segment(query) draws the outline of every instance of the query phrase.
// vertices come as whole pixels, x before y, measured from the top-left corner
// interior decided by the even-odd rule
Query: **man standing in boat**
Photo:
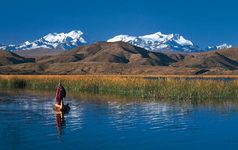
[[[55,102],[55,106],[60,108],[61,109],[64,107],[63,98],[67,97],[66,96],[66,91],[62,84],[61,83],[60,81],[58,85],[56,88],[56,93]]]

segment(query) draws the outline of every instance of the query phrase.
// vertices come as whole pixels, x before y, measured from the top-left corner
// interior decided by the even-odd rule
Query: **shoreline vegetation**
[[[238,98],[238,75],[208,75],[204,76],[182,75],[122,75],[0,75],[0,88],[9,89],[18,89],[45,90],[54,90],[60,80],[68,92],[79,93],[99,94],[116,95],[122,97],[147,98],[161,99],[184,100],[184,101],[189,100],[197,99],[201,100],[208,99],[234,99]]]

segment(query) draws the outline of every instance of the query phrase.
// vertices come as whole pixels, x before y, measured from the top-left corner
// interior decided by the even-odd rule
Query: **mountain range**
[[[160,32],[157,32],[157,33],[146,35],[140,36],[120,35],[114,37],[106,41],[108,42],[112,42],[121,41],[126,42],[139,47],[144,48],[147,50],[155,52],[167,51],[186,52],[203,52],[207,51],[223,49],[230,48],[232,47],[232,45],[224,44],[216,46],[209,46],[203,49],[196,45],[190,40],[185,39],[184,37],[178,34],[164,34]]]
[[[139,36],[119,35],[107,40],[107,42],[116,42],[121,41],[126,42],[132,45],[143,48],[149,51],[156,52],[172,51],[179,52],[202,52],[221,49],[231,48],[233,46],[228,44],[224,44],[216,46],[209,46],[205,48],[201,48],[197,45],[196,45],[190,40],[188,40],[182,36],[178,34],[164,34],[160,32],[155,33],[147,35]],[[0,49],[11,51],[30,50],[35,50],[39,51],[40,49],[67,50],[73,49],[81,45],[92,44],[87,42],[83,36],[83,32],[79,30],[75,30],[67,33],[50,33],[46,35],[41,38],[34,41],[33,42],[27,41],[18,45],[0,45]],[[27,52],[22,52],[25,53]]]
[[[34,41],[33,42],[27,41],[18,45],[0,45],[0,49],[9,50],[7,51],[25,50],[29,50],[42,48],[47,49],[56,49],[67,50],[75,48],[81,45],[85,45],[87,42],[83,37],[83,32],[82,32],[78,30],[76,30],[66,33],[50,33],[41,38]]]
[[[210,52],[192,53],[162,52],[152,52],[140,47],[134,46],[125,42],[120,41],[118,42],[99,42],[92,44],[78,47],[72,50],[64,51],[58,54],[50,55],[38,56],[34,58],[27,58],[18,55],[12,52],[0,50],[0,74],[196,74],[194,75],[203,74],[238,74],[238,49],[234,48],[211,51]]]
[[[172,51],[191,52],[195,52],[202,51],[202,49],[195,45],[189,40],[186,39],[178,34],[171,34],[165,35],[167,34],[163,34],[160,32],[156,32],[158,33],[150,34],[151,35],[138,36],[120,35],[116,36],[111,39],[108,40],[108,42],[114,42],[121,41],[129,43],[135,46],[141,47],[146,49],[150,51],[156,52],[165,51]]]

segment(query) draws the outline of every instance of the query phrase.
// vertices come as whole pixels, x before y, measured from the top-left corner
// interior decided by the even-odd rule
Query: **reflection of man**
[[[64,115],[62,112],[55,112],[56,121],[56,125],[59,138],[61,138],[62,132],[62,128],[65,124]]]

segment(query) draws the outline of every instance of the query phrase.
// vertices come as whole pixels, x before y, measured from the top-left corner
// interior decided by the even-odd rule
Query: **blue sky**
[[[226,42],[238,46],[238,1],[234,0],[1,0],[0,15],[1,20],[0,25],[0,43],[5,44],[15,44],[20,43],[26,40],[34,40],[50,32],[66,32],[77,29],[82,30],[85,34],[86,39],[90,42],[97,41],[103,41],[116,35],[120,34],[141,35],[148,34],[160,31],[165,34],[172,33],[178,33],[182,35],[187,39],[191,39],[194,43],[204,47],[208,45],[214,45]]]

